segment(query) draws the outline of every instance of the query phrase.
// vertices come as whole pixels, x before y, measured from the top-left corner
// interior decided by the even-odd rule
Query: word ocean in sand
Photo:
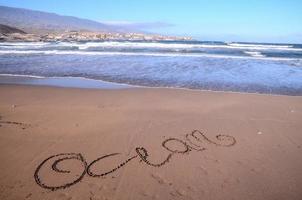
[[[50,156],[40,163],[36,169],[34,174],[34,178],[36,182],[40,187],[54,191],[60,189],[64,189],[76,184],[81,181],[86,174],[91,177],[104,177],[110,174],[115,172],[121,168],[126,166],[126,164],[133,160],[137,158],[148,166],[155,167],[161,167],[166,164],[172,159],[174,155],[178,154],[183,155],[187,154],[191,151],[197,151],[201,152],[207,149],[199,144],[203,142],[217,146],[230,147],[236,144],[236,141],[234,137],[227,135],[217,135],[216,137],[217,141],[210,140],[205,134],[197,130],[195,130],[190,133],[185,135],[185,141],[177,138],[170,138],[166,139],[162,142],[162,146],[165,150],[169,152],[168,156],[162,161],[158,163],[153,162],[148,159],[149,155],[147,150],[143,147],[135,147],[136,155],[132,156],[112,169],[101,173],[96,173],[94,169],[94,165],[100,162],[105,159],[109,159],[112,157],[120,155],[119,153],[113,153],[104,155],[94,160],[88,164],[84,157],[81,153],[61,153],[54,155]],[[58,173],[63,176],[67,174],[71,174],[72,172],[68,170],[59,167],[63,161],[67,161],[68,160],[75,160],[79,162],[82,167],[82,171],[80,175],[74,174],[74,178],[68,182],[60,185],[51,185],[46,182],[41,175],[40,171],[44,168],[48,170],[52,170],[56,173]],[[177,146],[177,148],[173,147],[173,144]]]

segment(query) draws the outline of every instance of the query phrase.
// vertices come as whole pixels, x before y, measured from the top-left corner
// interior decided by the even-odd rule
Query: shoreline
[[[132,85],[132,84],[112,82],[108,81],[92,79],[83,77],[47,77],[31,75],[7,74],[0,74],[0,85],[9,85],[40,86],[53,87],[64,88],[87,89],[109,89],[107,90],[115,89],[129,89],[133,88],[152,89],[162,89],[181,90],[188,91],[207,92],[220,93],[243,94],[263,95],[272,96],[289,96],[298,97],[302,96],[298,94],[294,95],[269,93],[236,91],[211,90],[201,89],[184,88],[178,87],[168,87],[148,86]]]
[[[0,84],[25,85],[44,86],[68,88],[72,88],[93,89],[119,89],[135,87],[140,87],[138,86],[134,86],[126,84],[112,82],[100,80],[90,79],[82,77],[48,77],[29,75],[25,75],[5,74],[0,74]]]

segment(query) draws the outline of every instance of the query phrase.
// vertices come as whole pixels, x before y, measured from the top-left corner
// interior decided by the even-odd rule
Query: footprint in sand
[[[72,197],[65,193],[59,193],[55,199],[62,200],[71,200],[72,198]]]
[[[91,188],[98,187],[98,185],[94,183],[88,183],[88,186]]]
[[[147,192],[143,191],[142,191],[139,193],[143,196],[148,197],[149,195]]]
[[[192,192],[196,192],[195,188],[194,188],[190,186],[188,186],[187,189]]]
[[[31,197],[32,195],[32,193],[30,193],[26,195],[25,199],[27,199]]]
[[[169,193],[170,195],[176,197],[177,195],[176,191],[173,191]]]
[[[90,197],[89,200],[102,200],[102,198],[98,196],[93,196],[95,197]],[[105,199],[107,199],[106,197]]]
[[[180,189],[176,190],[176,193],[181,196],[185,196],[186,194],[186,193],[183,189]]]
[[[239,178],[236,178],[236,183],[239,184],[241,182]]]
[[[186,196],[186,194],[187,194],[185,190],[181,189],[177,189],[177,190],[172,191],[169,193],[170,195],[175,197],[179,196],[184,197],[182,196]]]
[[[100,191],[103,190],[103,186],[99,186],[98,190]]]
[[[206,175],[208,175],[208,171],[206,170],[207,169],[201,166],[198,166],[200,167],[196,167]]]
[[[243,165],[243,162],[241,161],[235,161],[238,163],[236,164]]]
[[[151,173],[151,177],[156,180],[159,184],[167,184],[171,185],[173,184],[163,178],[159,175]]]

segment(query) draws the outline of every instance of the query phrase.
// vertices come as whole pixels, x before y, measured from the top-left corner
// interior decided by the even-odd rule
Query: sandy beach
[[[302,97],[218,92],[194,91],[179,89],[160,89],[134,88],[113,90],[58,88],[54,87],[5,85],[3,83],[0,87],[0,160],[0,199],[30,199],[34,200],[49,199],[67,200],[136,199],[211,199],[216,200],[235,199],[298,200],[302,198]]]

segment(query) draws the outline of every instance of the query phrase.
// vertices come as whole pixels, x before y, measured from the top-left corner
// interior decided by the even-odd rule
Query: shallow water
[[[154,43],[142,42],[104,42],[70,43],[65,42],[53,43],[0,43],[0,74],[7,74],[33,75],[45,77],[80,77],[141,86],[162,87],[170,87],[227,91],[233,91],[280,94],[293,95],[302,95],[302,45],[254,44],[209,42],[175,42],[158,42]]]

